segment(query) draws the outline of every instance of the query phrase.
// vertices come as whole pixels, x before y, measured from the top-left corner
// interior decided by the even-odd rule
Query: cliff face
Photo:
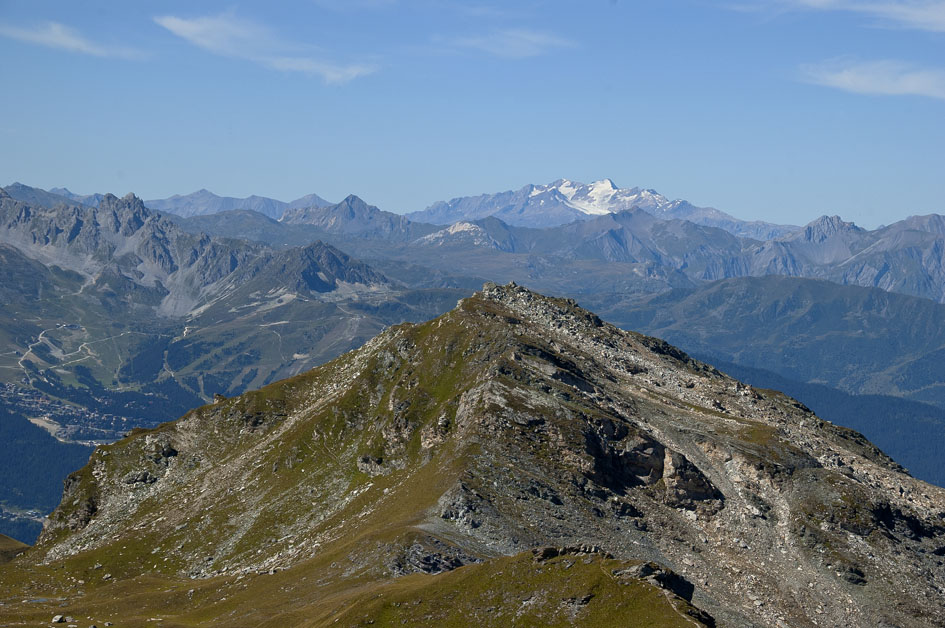
[[[265,249],[257,245],[234,246],[204,235],[190,235],[161,216],[145,208],[141,200],[130,194],[120,199],[108,193],[96,208],[75,205],[50,208],[26,204],[9,198],[0,198],[0,240],[17,248],[30,257],[48,265],[55,265],[82,273],[98,289],[118,288],[117,293],[125,295],[137,290],[133,299],[153,307],[160,315],[176,317],[186,315],[202,300],[221,291],[234,270],[261,255]],[[154,293],[145,298],[141,297],[142,290]]]
[[[857,433],[823,422],[797,402],[776,392],[749,388],[657,339],[619,330],[568,300],[547,298],[516,286],[490,285],[436,320],[390,328],[356,351],[300,376],[195,410],[177,421],[98,449],[86,468],[73,475],[37,546],[18,561],[22,569],[53,570],[60,564],[87,576],[101,594],[122,583],[171,583],[166,593],[196,581],[197,596],[179,606],[179,617],[248,618],[262,597],[273,600],[270,616],[307,609],[309,622],[282,617],[287,624],[391,618],[431,622],[457,612],[512,613],[533,598],[540,608],[571,609],[541,621],[589,621],[605,602],[617,617],[641,619],[606,595],[568,598],[562,587],[590,564],[603,576],[600,592],[629,577],[627,587],[659,587],[678,621],[760,626],[935,626],[945,614],[945,491],[914,479]],[[416,616],[401,602],[408,589],[426,600],[428,615]],[[23,597],[10,575],[0,585]],[[531,596],[498,595],[524,587]],[[448,576],[398,576],[451,572]]]

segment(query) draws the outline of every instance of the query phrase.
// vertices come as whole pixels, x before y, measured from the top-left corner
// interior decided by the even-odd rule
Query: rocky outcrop
[[[121,199],[106,193],[96,208],[77,205],[46,208],[16,201],[8,196],[0,199],[0,241],[16,247],[33,259],[78,271],[87,276],[104,298],[123,301],[130,306],[145,306],[166,317],[180,317],[201,311],[201,307],[231,296],[241,288],[248,294],[279,289],[318,294],[335,291],[341,283],[389,287],[390,281],[365,264],[352,259],[337,249],[319,242],[303,247],[274,251],[262,245],[245,241],[229,241],[186,232],[162,215],[147,209],[140,199],[130,194]]]
[[[49,564],[124,551],[123,577],[186,577],[211,583],[218,577],[281,573],[312,574],[311,565],[319,565],[318,583],[383,582],[408,573],[437,573],[535,550],[535,559],[565,572],[569,561],[635,561],[608,576],[658,587],[670,599],[703,609],[705,623],[742,626],[935,626],[945,611],[945,491],[914,479],[857,433],[824,422],[799,403],[776,392],[747,387],[663,342],[614,328],[569,300],[547,298],[515,285],[489,285],[449,313],[425,324],[393,327],[359,349],[307,374],[195,410],[178,421],[98,450],[70,488],[32,556]],[[180,559],[156,562],[147,557],[170,549]],[[583,597],[573,595],[567,607],[580,615]]]

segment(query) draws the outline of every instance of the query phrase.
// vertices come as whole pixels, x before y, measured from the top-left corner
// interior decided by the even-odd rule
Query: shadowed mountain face
[[[520,287],[489,285],[450,312],[424,324],[393,327],[355,351],[297,377],[195,410],[179,420],[98,449],[85,469],[73,475],[38,545],[0,573],[0,583],[10,600],[61,596],[72,584],[67,577],[83,578],[85,596],[69,600],[78,615],[132,621],[156,615],[182,623],[319,624],[350,616],[364,623],[418,619],[404,599],[422,598],[428,622],[458,609],[465,617],[518,611],[524,598],[491,594],[524,587],[541,608],[573,611],[573,623],[595,616],[594,582],[625,582],[627,598],[611,598],[610,584],[599,589],[602,600],[648,599],[642,584],[664,588],[670,607],[625,608],[608,602],[623,623],[645,625],[642,612],[708,624],[758,626],[930,626],[943,613],[945,490],[916,481],[857,433],[830,425],[787,396],[741,384],[660,340],[618,330],[568,300],[547,298]],[[14,602],[0,607],[0,619],[46,617],[56,606]],[[136,590],[135,605],[115,604],[117,593]],[[589,582],[583,565],[593,566],[605,578]]]
[[[366,264],[352,259],[334,247],[317,242],[306,246],[294,248],[264,256],[246,270],[241,270],[241,274],[245,274],[245,289],[256,290],[280,286],[301,292],[312,292],[327,293],[338,289],[341,284],[372,286],[379,289],[390,288],[393,284],[385,277]]]
[[[2,540],[5,534],[25,543],[33,543],[40,534],[45,516],[54,509],[61,499],[63,479],[87,463],[93,449],[90,445],[61,442],[21,413],[11,410],[9,400],[11,388],[3,385],[0,390],[0,476],[4,478],[0,486],[0,526],[5,531],[0,536],[0,565],[5,562]],[[75,412],[76,408],[66,408]]]

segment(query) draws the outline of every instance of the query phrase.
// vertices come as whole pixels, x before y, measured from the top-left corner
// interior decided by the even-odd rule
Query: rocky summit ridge
[[[140,613],[182,624],[291,625],[454,622],[505,625],[528,618],[540,623],[763,626],[939,626],[945,623],[945,491],[914,479],[859,434],[821,420],[798,402],[777,392],[748,387],[658,339],[620,330],[569,300],[548,298],[516,285],[490,285],[431,322],[391,327],[358,349],[302,375],[194,410],[181,419],[97,449],[87,466],[69,478],[61,506],[53,513],[37,545],[0,574],[0,623],[49,610],[41,604],[10,603],[27,598],[60,598],[89,617]],[[137,591],[135,609],[121,609],[114,600],[121,591]]]

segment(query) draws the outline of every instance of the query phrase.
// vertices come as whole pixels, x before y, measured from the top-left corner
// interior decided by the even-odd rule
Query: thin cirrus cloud
[[[506,29],[496,31],[483,35],[471,36],[456,38],[450,42],[454,47],[475,49],[486,52],[495,56],[507,58],[523,58],[539,56],[547,53],[554,49],[574,46],[573,42],[559,37],[550,33],[526,29]]]
[[[386,8],[396,4],[398,0],[312,0],[313,3],[321,8],[339,11],[346,10],[354,10],[369,9]]]
[[[802,67],[803,77],[806,82],[839,89],[860,94],[919,96],[945,100],[945,71],[938,69],[923,68],[892,60],[868,61],[864,62],[847,59],[836,59],[821,63]]]
[[[886,23],[905,28],[937,32],[945,32],[945,0],[887,0],[871,1],[849,0],[776,0],[779,5],[789,8],[838,11],[860,14],[876,18]]]
[[[143,52],[130,48],[105,45],[94,42],[84,36],[75,29],[57,22],[48,22],[42,25],[28,28],[0,24],[0,36],[24,42],[75,53],[99,57],[114,57],[131,59],[144,57]]]
[[[313,56],[296,54],[299,47],[286,45],[269,29],[254,22],[223,13],[223,15],[192,18],[184,18],[173,16],[161,16],[153,18],[155,22],[177,36],[194,45],[217,55],[247,60],[271,69],[288,72],[297,72],[320,77],[327,83],[343,83],[374,72],[376,67],[364,64],[339,64],[322,60]]]

